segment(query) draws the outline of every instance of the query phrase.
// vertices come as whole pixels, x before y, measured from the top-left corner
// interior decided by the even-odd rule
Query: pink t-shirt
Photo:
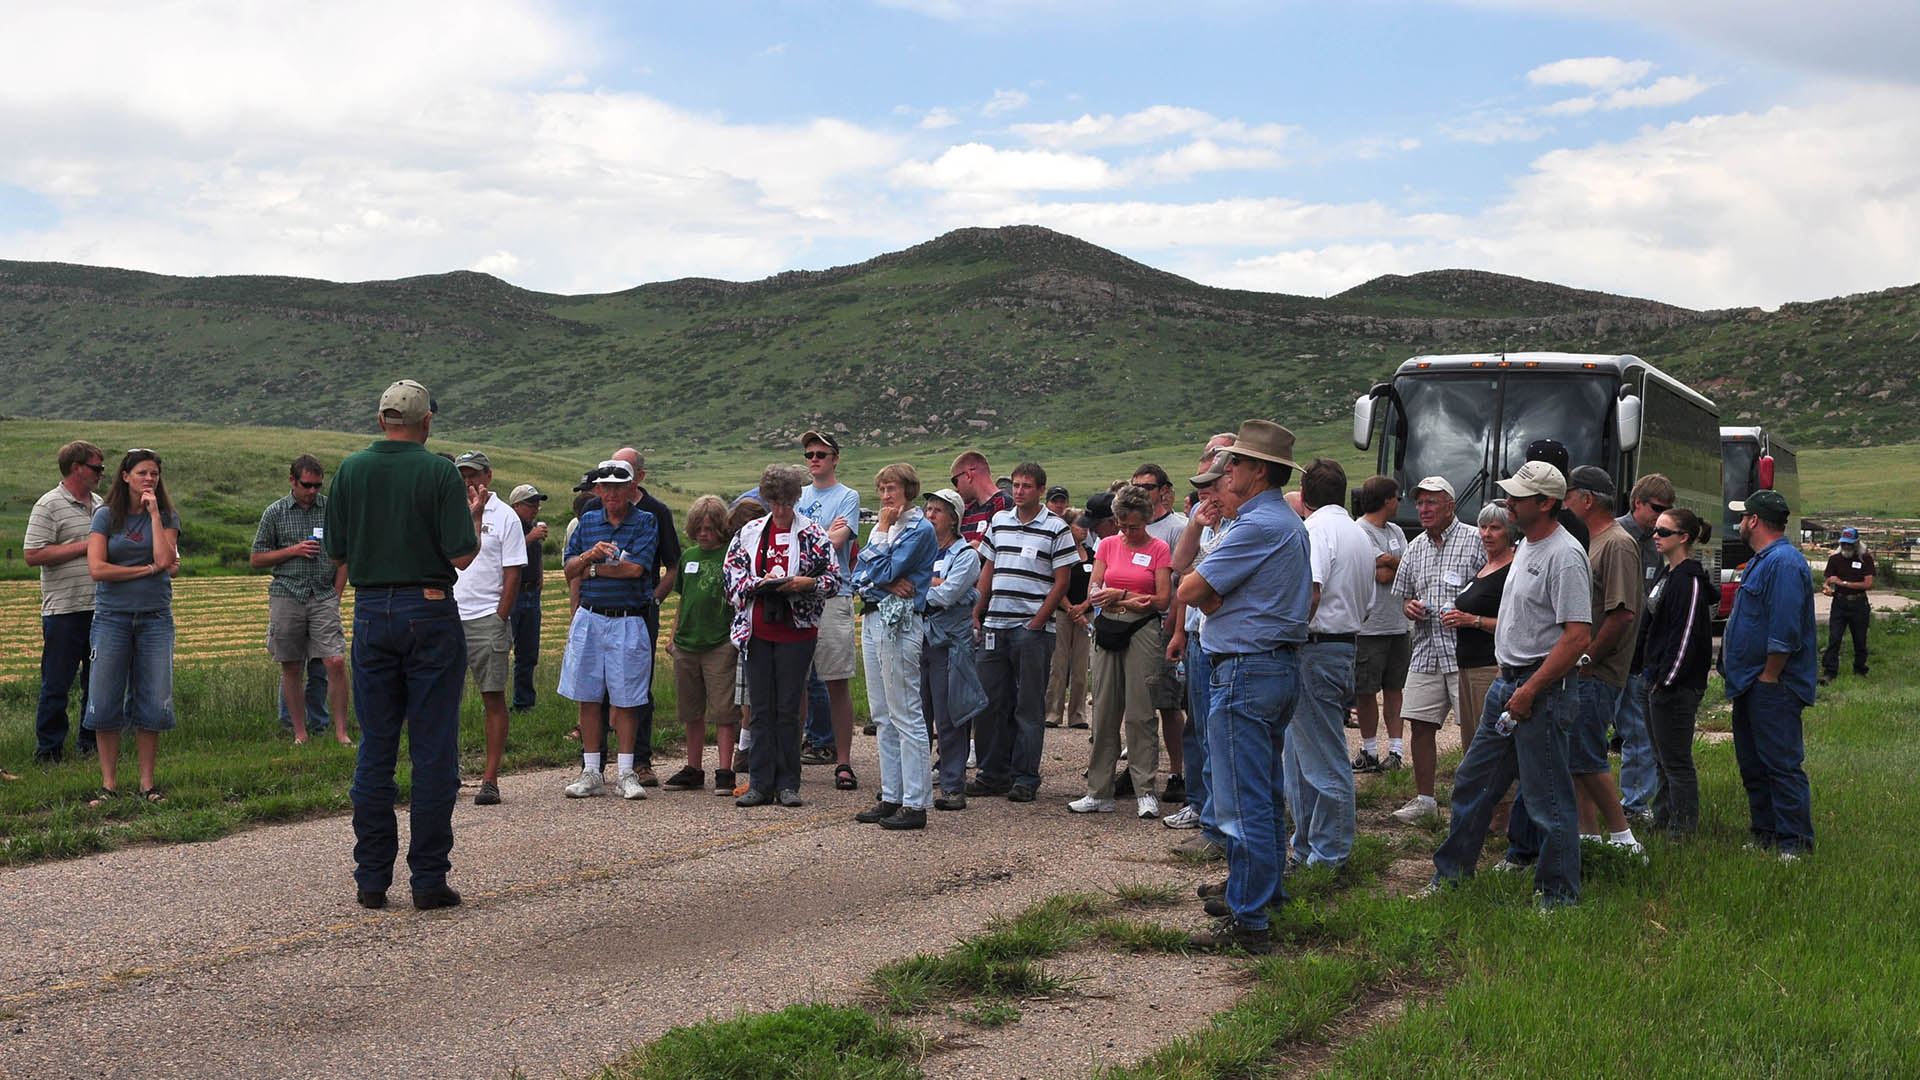
[[[1155,589],[1156,570],[1170,566],[1171,554],[1168,544],[1158,539],[1150,539],[1144,550],[1128,546],[1123,536],[1116,534],[1100,540],[1096,550],[1096,558],[1105,563],[1104,587],[1122,589],[1134,593],[1152,594]]]

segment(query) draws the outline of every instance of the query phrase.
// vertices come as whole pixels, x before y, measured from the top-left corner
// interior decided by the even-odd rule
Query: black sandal
[[[843,790],[857,790],[859,786],[857,778],[849,764],[843,763],[836,766],[834,773],[834,781],[836,789]]]
[[[150,788],[141,790],[138,795],[142,800],[150,804],[163,804],[167,802],[167,798],[159,787],[156,785]]]
[[[107,805],[121,798],[123,794],[116,789],[101,786],[87,804],[91,808],[99,808]]]

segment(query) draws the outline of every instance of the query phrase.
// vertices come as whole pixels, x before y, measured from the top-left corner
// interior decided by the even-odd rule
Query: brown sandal
[[[167,798],[159,787],[156,785],[151,788],[141,790],[138,797],[147,803],[156,805],[167,803]]]
[[[101,786],[87,804],[91,808],[100,808],[120,799],[123,795],[117,789]]]

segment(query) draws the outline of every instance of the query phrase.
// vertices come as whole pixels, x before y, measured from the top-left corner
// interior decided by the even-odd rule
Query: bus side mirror
[[[1356,449],[1365,450],[1369,448],[1375,416],[1374,409],[1376,397],[1370,392],[1357,397],[1353,410],[1352,442]]]
[[[1621,452],[1631,452],[1637,448],[1641,438],[1641,399],[1635,395],[1622,396],[1617,403],[1615,421],[1615,433],[1617,446]]]
[[[1760,488],[1769,489],[1774,488],[1775,472],[1775,459],[1769,454],[1760,456],[1757,462],[1757,477]]]

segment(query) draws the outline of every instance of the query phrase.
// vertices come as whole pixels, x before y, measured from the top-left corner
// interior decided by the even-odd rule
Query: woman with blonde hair
[[[876,805],[856,815],[856,821],[895,830],[924,828],[930,801],[930,750],[922,704],[922,655],[926,636],[925,609],[937,551],[935,532],[917,503],[920,485],[915,469],[899,462],[881,469],[875,480],[880,506],[877,522],[856,559],[851,579],[862,603],[861,629],[870,712],[877,726],[882,786]]]

